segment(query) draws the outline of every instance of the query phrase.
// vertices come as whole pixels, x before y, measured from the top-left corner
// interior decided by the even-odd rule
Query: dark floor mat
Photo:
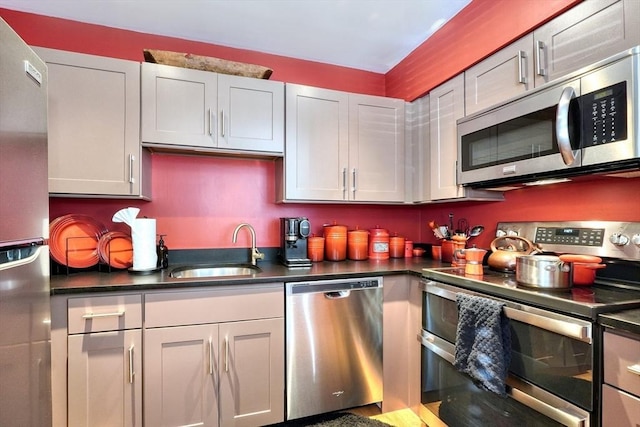
[[[383,422],[358,415],[349,413],[340,412],[336,413],[333,413],[299,419],[273,425],[272,427],[388,427],[390,425]]]

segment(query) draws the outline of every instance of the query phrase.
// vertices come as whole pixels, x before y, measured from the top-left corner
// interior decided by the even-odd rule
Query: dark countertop
[[[424,268],[442,267],[443,263],[427,258],[398,258],[400,259],[355,261],[348,260],[337,262],[326,261],[317,263],[308,268],[288,268],[278,262],[257,262],[262,271],[250,276],[237,276],[229,277],[176,279],[168,276],[171,270],[184,264],[170,265],[168,269],[146,275],[132,274],[125,270],[108,272],[90,271],[74,272],[67,275],[52,275],[50,283],[52,295],[121,291],[140,291],[153,289],[184,288],[198,286],[215,286],[299,281],[308,280],[337,279],[349,277],[362,277],[376,275],[411,274],[420,276]]]
[[[599,323],[603,326],[640,335],[640,309],[635,309],[633,310],[627,310],[611,314],[599,315]]]

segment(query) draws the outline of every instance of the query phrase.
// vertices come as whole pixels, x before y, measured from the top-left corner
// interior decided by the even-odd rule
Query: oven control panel
[[[635,260],[640,260],[640,222],[594,221],[574,221],[570,222],[499,222],[495,233],[498,237],[511,235],[524,237],[537,245],[544,251],[560,253],[570,253]]]

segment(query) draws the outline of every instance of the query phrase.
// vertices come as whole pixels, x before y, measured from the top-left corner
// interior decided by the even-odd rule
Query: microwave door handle
[[[573,152],[569,135],[569,108],[571,100],[576,96],[573,87],[567,87],[563,89],[557,108],[556,121],[556,134],[558,146],[564,163],[568,166],[572,165],[576,159],[576,157]]]

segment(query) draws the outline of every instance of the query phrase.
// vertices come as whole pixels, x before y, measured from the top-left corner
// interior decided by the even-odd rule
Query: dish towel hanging
[[[487,390],[503,396],[506,395],[505,383],[511,358],[511,338],[508,320],[502,310],[504,303],[485,298],[458,293],[457,297],[458,313],[458,322],[456,334],[455,357],[454,365],[458,370],[467,374],[473,379],[476,384]]]

